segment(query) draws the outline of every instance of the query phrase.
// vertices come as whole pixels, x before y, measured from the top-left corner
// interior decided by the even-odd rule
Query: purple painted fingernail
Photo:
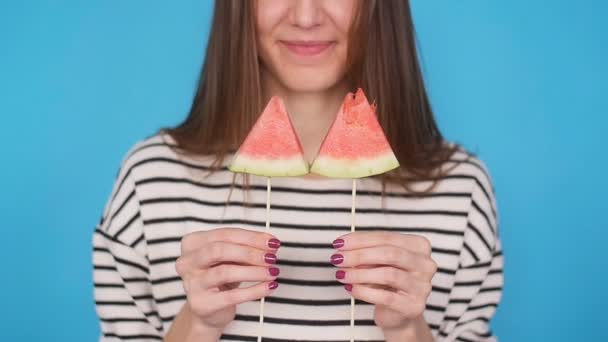
[[[271,238],[273,239],[269,239],[267,244],[269,248],[273,249],[277,249],[279,248],[281,244],[280,240],[279,240],[275,238]]]
[[[348,292],[352,292],[353,285],[351,284],[345,284],[344,287]]]
[[[266,253],[264,256],[264,261],[269,264],[275,264],[277,260],[277,258],[275,254],[271,253]]]
[[[343,247],[344,245],[344,240],[342,239],[337,239],[333,241],[332,245],[334,249],[338,249]]]
[[[279,275],[280,271],[279,268],[275,267],[270,267],[269,269],[269,273],[271,276],[275,276]]]
[[[343,255],[339,254],[333,254],[331,257],[331,262],[333,265],[337,265],[342,263],[344,259]]]
[[[344,279],[345,277],[345,271],[341,270],[338,270],[335,275],[336,278],[339,279]]]
[[[268,284],[268,288],[271,290],[276,289],[278,286],[279,285],[277,281],[273,281]]]

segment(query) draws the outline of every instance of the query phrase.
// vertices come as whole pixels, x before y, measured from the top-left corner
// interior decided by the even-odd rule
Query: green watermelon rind
[[[313,163],[310,169],[311,173],[334,178],[362,178],[384,173],[399,167],[399,163],[392,151],[373,158],[360,158],[354,159],[340,158],[336,158],[325,156],[318,156]]]
[[[253,175],[268,177],[289,177],[302,176],[309,173],[309,166],[300,155],[290,159],[268,159],[250,158],[242,154],[237,154],[230,165],[229,170],[233,172],[255,174]]]

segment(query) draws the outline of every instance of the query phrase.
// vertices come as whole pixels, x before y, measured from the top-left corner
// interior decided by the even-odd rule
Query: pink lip
[[[312,56],[317,55],[324,51],[334,44],[333,42],[329,41],[281,41],[289,50],[298,55],[305,56]]]

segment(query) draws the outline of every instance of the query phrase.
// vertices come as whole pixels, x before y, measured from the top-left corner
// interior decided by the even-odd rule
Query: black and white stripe
[[[247,195],[241,185],[232,186],[233,175],[224,167],[206,178],[212,160],[208,157],[186,158],[173,152],[171,139],[165,135],[157,135],[136,145],[124,160],[102,218],[94,233],[93,248],[95,299],[104,341],[129,340],[161,340],[186,299],[174,263],[180,252],[180,238],[187,233],[225,226],[236,226],[254,230],[264,230],[266,193],[265,178],[251,177],[252,185]],[[503,265],[493,186],[483,162],[470,157],[461,151],[450,162],[459,164],[438,185],[431,194],[415,195],[391,186],[382,201],[380,184],[372,179],[361,179],[358,184],[356,230],[365,231],[383,230],[426,236],[433,245],[433,257],[439,266],[425,312],[425,318],[437,339],[443,341],[490,341],[495,339],[488,325],[500,300],[503,282]],[[272,233],[282,241],[278,264],[281,269],[280,286],[266,301],[264,341],[347,341],[349,337],[350,300],[348,295],[334,277],[335,269],[327,262],[333,251],[329,242],[350,230],[351,180],[314,180],[298,178],[275,178],[273,182],[271,224]],[[227,327],[220,341],[255,341],[258,325],[259,301],[238,305],[236,321]],[[373,324],[373,305],[357,300],[356,315],[357,341],[383,341],[382,331]],[[416,187],[425,188],[430,183],[421,181]]]

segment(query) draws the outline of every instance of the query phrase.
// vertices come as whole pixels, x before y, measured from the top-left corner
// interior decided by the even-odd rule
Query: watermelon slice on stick
[[[348,93],[334,121],[327,134],[311,167],[311,172],[328,177],[339,178],[352,178],[351,232],[355,232],[355,218],[357,178],[367,177],[383,173],[399,167],[399,163],[393,152],[387,139],[377,119],[374,106],[369,103],[362,89],[358,88],[356,94]],[[351,337],[350,342],[354,341],[355,300],[351,295]]]
[[[399,164],[377,119],[374,106],[370,105],[362,90],[358,89],[355,95],[349,93],[344,100],[342,105],[320,148],[311,168],[311,172],[328,177],[341,178],[359,178],[372,176],[397,168]]]
[[[272,177],[278,177],[299,176],[308,174],[309,168],[304,156],[303,151],[283,102],[280,98],[275,96],[271,98],[269,102],[236,154],[229,168],[232,172],[248,173],[261,176]]]
[[[266,222],[264,231],[269,232],[270,223],[271,177],[301,176],[309,173],[309,166],[305,159],[301,144],[296,134],[283,102],[280,98],[275,96],[271,98],[269,102],[235,155],[229,169],[234,172],[247,173],[267,177]],[[265,298],[262,296],[260,304],[260,324],[257,342],[262,342]]]

